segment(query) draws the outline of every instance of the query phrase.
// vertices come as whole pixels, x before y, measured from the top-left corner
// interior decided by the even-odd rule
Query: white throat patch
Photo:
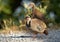
[[[27,21],[27,24],[30,24],[28,23],[32,20],[31,19],[30,17]]]

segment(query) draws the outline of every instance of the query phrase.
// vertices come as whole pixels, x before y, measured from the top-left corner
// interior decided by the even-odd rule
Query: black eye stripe
[[[31,27],[31,22],[30,20],[28,25],[26,21],[26,26],[29,27]]]

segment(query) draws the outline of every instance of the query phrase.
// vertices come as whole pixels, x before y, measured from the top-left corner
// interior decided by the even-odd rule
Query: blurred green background
[[[24,23],[21,21],[24,21],[24,19],[26,15],[26,14],[30,14],[30,12],[28,12],[29,10],[23,6],[26,5],[27,6],[30,2],[34,2],[36,4],[37,8],[40,8],[40,4],[41,5],[43,10],[45,11],[46,17],[48,20],[49,22],[50,20],[50,24],[51,23],[55,24],[53,23],[59,24],[60,22],[60,0],[0,0],[0,28],[3,27],[8,27],[12,25],[16,25],[19,26]],[[47,6],[46,11],[43,7]]]

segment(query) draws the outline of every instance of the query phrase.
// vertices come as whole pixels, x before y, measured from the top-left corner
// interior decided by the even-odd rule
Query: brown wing
[[[33,31],[41,32],[45,32],[44,31],[47,27],[45,23],[43,21],[36,19],[32,19],[31,28]]]
[[[31,14],[33,14],[37,17],[41,19],[43,16],[44,18],[44,14],[37,9],[36,8],[32,11],[33,13]]]
[[[43,28],[47,28],[46,24],[42,21],[38,19],[32,19],[33,22],[38,24]]]

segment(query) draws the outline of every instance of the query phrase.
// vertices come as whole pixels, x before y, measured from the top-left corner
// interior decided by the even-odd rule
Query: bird
[[[36,6],[32,1],[28,6],[30,8],[32,8],[32,14],[31,12],[32,18],[37,18],[43,21],[47,24],[47,19],[45,17],[45,12],[42,12],[45,10],[40,11],[42,10],[37,7]]]
[[[37,33],[48,35],[47,27],[45,23],[42,21],[36,18],[33,18],[33,19],[29,16],[27,16],[25,17],[26,21],[26,28],[31,31],[35,34],[35,36],[33,36],[35,39],[36,35],[37,34],[39,34]]]

